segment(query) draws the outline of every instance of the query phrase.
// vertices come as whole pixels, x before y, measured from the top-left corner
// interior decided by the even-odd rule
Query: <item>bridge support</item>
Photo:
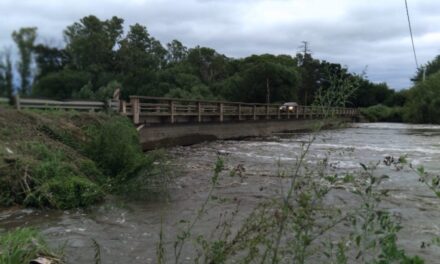
[[[351,118],[335,118],[337,119],[321,120],[317,119],[313,120],[306,119],[296,120],[264,120],[245,122],[219,123],[196,123],[150,126],[142,128],[139,133],[141,144],[144,150],[149,150],[162,147],[167,147],[179,145],[189,145],[199,143],[204,141],[208,141],[220,139],[239,139],[249,137],[254,137],[269,136],[273,133],[280,132],[291,132],[308,130],[312,129],[319,123],[326,127],[335,126],[344,122],[351,122]]]

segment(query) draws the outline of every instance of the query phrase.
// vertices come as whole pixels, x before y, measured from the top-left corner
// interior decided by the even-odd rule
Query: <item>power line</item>
[[[406,13],[407,15],[409,29],[412,45],[413,52],[416,65],[417,69],[419,69],[418,58],[417,60],[416,50],[415,48],[413,35],[411,22],[409,12],[407,1],[408,0],[405,0]]]

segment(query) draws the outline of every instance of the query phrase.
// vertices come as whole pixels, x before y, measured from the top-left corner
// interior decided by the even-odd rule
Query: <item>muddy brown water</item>
[[[102,263],[156,263],[156,247],[160,230],[162,226],[169,257],[172,258],[172,245],[182,221],[191,219],[206,197],[209,189],[213,166],[218,155],[223,156],[227,168],[242,167],[242,177],[230,177],[226,172],[222,174],[219,185],[215,192],[218,202],[210,203],[208,212],[196,226],[194,232],[209,236],[219,221],[221,213],[233,211],[239,203],[239,219],[244,217],[261,201],[278,193],[284,182],[276,177],[279,163],[285,169],[294,164],[302,144],[310,136],[306,134],[277,134],[270,138],[239,141],[217,141],[186,147],[178,147],[169,149],[176,177],[168,199],[154,202],[133,201],[127,202],[114,197],[109,199],[104,204],[84,210],[59,211],[24,209],[9,209],[0,211],[0,230],[7,230],[21,226],[31,226],[40,229],[48,239],[50,244],[56,246],[64,246],[69,263],[94,263],[95,251],[93,245],[93,239],[100,245]],[[360,162],[367,164],[382,160],[386,156],[396,156],[407,155],[414,165],[424,165],[427,170],[440,174],[440,126],[378,123],[372,124],[359,123],[347,128],[321,132],[312,146],[307,159],[309,166],[330,154],[329,161],[335,171],[345,171],[358,170]],[[390,178],[384,185],[392,191],[384,206],[399,217],[404,228],[399,233],[399,243],[410,253],[417,254],[425,258],[428,263],[440,263],[440,250],[436,247],[420,248],[422,242],[430,241],[433,236],[440,235],[440,202],[418,179],[410,170],[403,170],[398,172],[388,171]],[[184,262],[192,263],[191,243],[187,245],[182,254]],[[388,170],[381,165],[379,170]]]

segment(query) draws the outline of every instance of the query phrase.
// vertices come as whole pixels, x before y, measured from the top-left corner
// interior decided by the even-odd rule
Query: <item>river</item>
[[[122,201],[116,198],[110,198],[104,204],[84,210],[59,211],[26,209],[11,209],[0,211],[0,228],[6,230],[20,226],[31,226],[39,228],[48,239],[51,245],[64,245],[69,263],[94,263],[93,239],[100,245],[102,263],[156,263],[156,246],[161,226],[163,227],[164,240],[170,249],[181,224],[181,220],[192,219],[209,191],[213,165],[217,156],[221,156],[230,170],[238,167],[241,172],[241,177],[231,177],[224,173],[214,194],[223,202],[210,204],[208,212],[196,226],[194,232],[198,233],[209,234],[217,223],[221,213],[235,208],[239,202],[239,218],[245,216],[260,202],[277,192],[281,182],[276,176],[279,166],[286,168],[293,164],[301,148],[302,143],[309,139],[309,134],[295,134],[281,133],[269,138],[237,141],[216,141],[185,147],[177,147],[168,150],[176,178],[171,190],[169,199],[152,202],[132,201]],[[365,164],[375,163],[387,156],[399,157],[405,154],[414,166],[423,165],[429,172],[440,173],[440,126],[381,123],[358,123],[346,128],[325,131],[318,133],[307,157],[307,161],[310,167],[318,160],[327,157],[334,171],[345,171],[358,170],[361,162]],[[391,178],[384,184],[390,191],[390,197],[386,199],[385,207],[399,217],[403,228],[399,234],[399,243],[408,253],[421,255],[429,263],[434,263],[440,259],[440,252],[437,247],[420,248],[422,242],[428,242],[435,235],[440,235],[440,199],[435,198],[425,185],[419,182],[417,175],[407,169],[400,171],[389,171]],[[193,260],[189,250],[184,250],[183,259],[189,263]],[[379,173],[388,170],[384,165],[379,165]]]

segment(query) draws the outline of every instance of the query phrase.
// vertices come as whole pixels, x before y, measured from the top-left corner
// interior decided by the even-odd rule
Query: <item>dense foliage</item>
[[[418,70],[413,79],[414,85],[412,88],[393,93],[391,97],[389,95],[383,102],[384,105],[377,105],[362,109],[363,114],[369,121],[387,121],[398,122],[421,123],[431,123],[440,124],[440,54]]]
[[[106,193],[130,194],[135,189],[141,189],[144,195],[153,195],[166,189],[167,174],[163,173],[163,156],[156,153],[144,154],[140,148],[136,130],[125,117],[102,114],[94,114],[70,112],[43,112],[3,110],[0,114],[0,206],[9,206],[17,204],[33,207],[45,207],[63,209],[89,206],[103,200]]]
[[[53,98],[86,98],[101,99],[103,90],[107,91],[104,95],[111,95],[111,89],[121,88],[123,98],[133,94],[142,95],[206,99],[223,99],[233,101],[258,102],[276,102],[295,101],[305,104],[313,104],[317,90],[328,88],[331,77],[335,74],[347,79],[358,79],[360,85],[358,91],[352,95],[347,105],[354,106],[368,106],[381,103],[394,104],[394,91],[385,84],[375,84],[367,80],[361,75],[352,74],[340,64],[323,61],[313,58],[307,49],[293,56],[262,54],[237,59],[228,57],[211,48],[198,46],[190,48],[185,47],[178,39],[164,45],[150,35],[145,25],[135,24],[130,26],[128,32],[124,32],[124,20],[117,17],[105,20],[101,20],[95,16],[91,15],[81,19],[66,28],[63,34],[66,42],[64,47],[52,47],[39,43],[34,43],[37,32],[35,28],[24,28],[14,33],[14,38],[20,48],[20,77],[22,81],[19,89],[22,94],[29,95],[28,81],[32,80],[32,95]],[[0,67],[0,93],[6,93],[6,61],[2,61]],[[35,58],[36,72],[35,76],[31,76],[28,65],[29,53]],[[117,84],[108,88],[110,83]]]
[[[401,107],[390,107],[380,104],[372,106],[371,106],[367,108],[361,108],[361,112],[364,117],[369,121],[372,122],[376,122],[380,121],[385,122],[402,122],[403,120],[403,108]]]
[[[408,101],[405,106],[406,110],[405,115],[405,119],[409,121],[420,123],[440,123],[440,68],[437,72],[432,74],[427,77],[425,81],[417,82],[415,86],[409,91]]]

